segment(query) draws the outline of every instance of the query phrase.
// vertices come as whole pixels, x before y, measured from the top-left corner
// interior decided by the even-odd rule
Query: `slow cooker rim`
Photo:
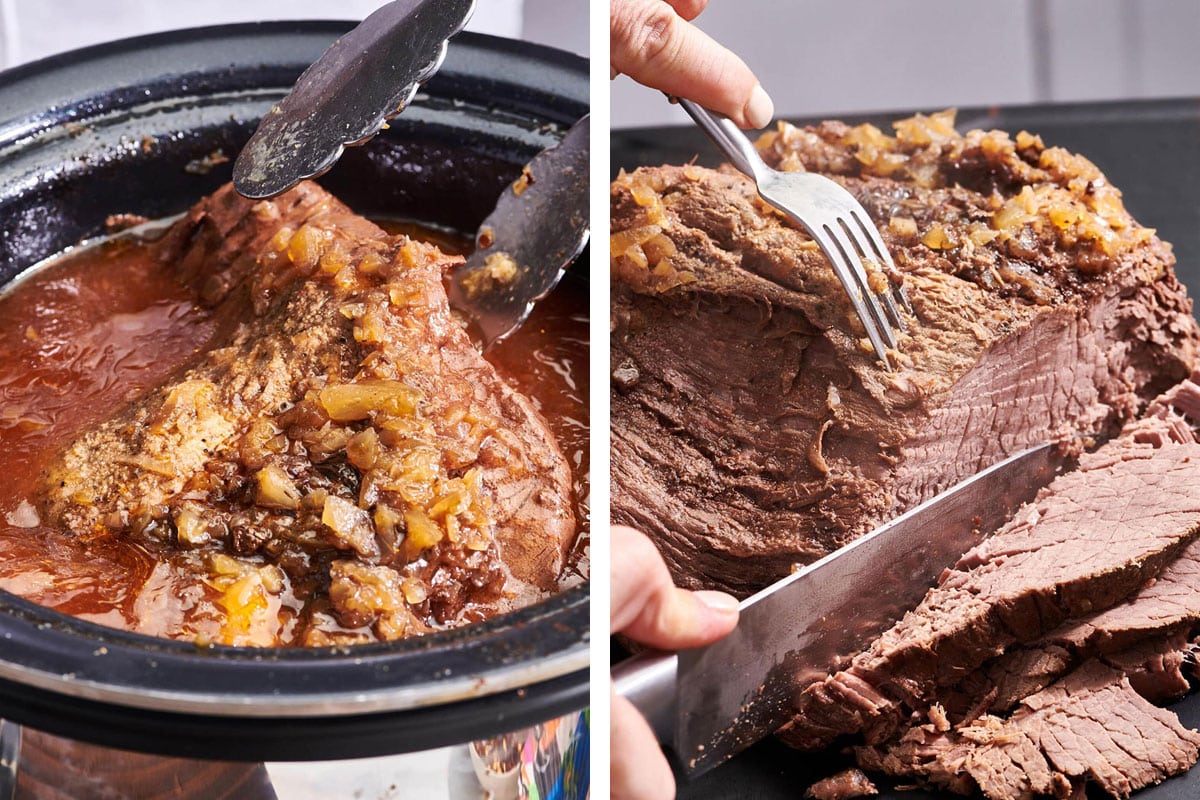
[[[424,637],[343,648],[249,648],[222,646],[200,648],[183,641],[152,637],[76,619],[9,594],[0,597],[0,639],[6,643],[0,661],[0,679],[81,699],[153,711],[241,717],[315,717],[400,711],[495,694],[555,679],[588,666],[590,636],[586,633],[564,648],[550,652],[522,651],[508,639],[519,639],[523,628],[586,623],[590,606],[585,583],[509,614]],[[280,692],[275,683],[299,678],[308,685],[336,686],[347,671],[378,676],[379,686],[359,686],[349,691],[330,688],[301,692]],[[392,669],[423,655],[443,676],[409,683],[390,681]],[[481,650],[511,645],[517,656],[484,664],[479,672],[470,671]],[[15,651],[26,655],[31,648],[34,664],[9,660]],[[171,688],[182,680],[187,689]],[[13,615],[14,605],[25,613]]]
[[[168,48],[174,45],[191,45],[210,39],[217,43],[230,39],[255,36],[320,35],[327,34],[335,38],[355,26],[356,20],[284,20],[234,23],[173,29],[103,42],[53,54],[0,71],[0,93],[19,91],[23,83],[35,82],[56,71],[69,71],[91,62],[120,57],[149,48]],[[585,57],[545,45],[465,30],[453,38],[451,52],[472,48],[538,62],[571,73],[582,82],[581,87],[586,91],[589,75],[589,61]],[[47,108],[36,104],[14,115],[0,117],[0,133],[18,122],[27,122],[65,109],[61,106]],[[576,118],[587,112],[591,98],[563,96],[559,98],[578,106]],[[0,137],[0,147],[9,146],[41,131],[21,131],[16,138],[9,140]],[[445,66],[431,81],[444,81],[453,69],[454,59],[450,58]],[[505,84],[505,75],[489,75],[487,79],[500,84]],[[71,98],[77,102],[89,100],[91,96],[85,94]]]
[[[151,45],[168,45],[181,42],[193,43],[203,39],[227,39],[232,35],[311,33],[344,33],[358,24],[356,20],[329,18],[321,19],[251,21],[186,27],[148,33],[101,42],[50,54],[0,71],[0,90],[48,71],[111,55],[119,55]],[[480,46],[495,51],[503,51],[523,57],[537,56],[539,60],[554,62],[563,67],[587,75],[589,60],[579,54],[538,43],[467,30],[452,38],[452,45]]]

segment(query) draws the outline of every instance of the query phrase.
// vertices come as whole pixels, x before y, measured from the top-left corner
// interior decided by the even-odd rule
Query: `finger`
[[[707,108],[726,115],[741,127],[765,127],[774,115],[773,103],[748,66],[738,57],[686,21],[670,6],[660,0],[612,0],[610,24],[611,67],[643,84],[670,94],[687,98]]]
[[[616,800],[671,800],[675,795],[675,783],[673,774],[647,722],[630,702],[613,691],[610,709],[610,797]]]
[[[723,637],[737,625],[737,600],[721,592],[693,592],[675,587],[667,567],[651,541],[641,533],[623,526],[613,526],[611,530],[611,629],[650,646],[667,649],[703,646]]]
[[[674,9],[679,16],[688,21],[691,21],[698,17],[708,5],[708,0],[666,0]]]

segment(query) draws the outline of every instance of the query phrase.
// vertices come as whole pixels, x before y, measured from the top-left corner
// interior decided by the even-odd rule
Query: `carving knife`
[[[615,688],[646,716],[660,741],[674,751],[686,776],[700,775],[773,732],[789,719],[795,696],[807,686],[838,670],[920,601],[941,575],[987,533],[1001,526],[1021,504],[1029,501],[1056,475],[1067,460],[1060,446],[1045,444],[1014,455],[964,481],[813,564],[807,566],[741,602],[739,624],[729,636],[709,646],[675,653],[646,652],[619,664],[612,671]]]

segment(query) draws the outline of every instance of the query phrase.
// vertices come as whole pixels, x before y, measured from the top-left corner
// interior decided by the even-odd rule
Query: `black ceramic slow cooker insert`
[[[585,584],[510,615],[427,637],[338,650],[207,648],[120,631],[73,619],[0,591],[0,717],[79,740],[161,754],[254,761],[361,757],[425,749],[510,731],[587,705],[588,588]],[[203,28],[130,39],[67,53],[0,73],[0,286],[29,266],[103,231],[106,215],[125,212],[155,218],[177,214],[230,178],[229,162],[205,171],[186,167],[219,149],[232,159],[266,109],[284,95],[299,74],[353,22],[283,22]],[[522,165],[588,111],[588,63],[579,57],[522,42],[462,33],[453,39],[443,69],[379,138],[347,154],[320,182],[361,214],[414,219],[472,232]],[[586,280],[586,255],[568,275]]]

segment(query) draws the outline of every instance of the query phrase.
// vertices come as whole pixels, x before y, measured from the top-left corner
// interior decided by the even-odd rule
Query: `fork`
[[[891,370],[886,349],[898,347],[895,330],[904,331],[905,323],[897,305],[912,311],[902,289],[893,279],[896,269],[886,245],[865,209],[845,188],[825,176],[804,172],[781,172],[768,166],[742,131],[728,119],[680,97],[678,103],[739,171],[754,179],[760,196],[810,235],[830,263],[835,274],[849,298],[875,352],[885,369]],[[864,265],[864,259],[874,261],[881,269],[887,285],[873,287]]]

